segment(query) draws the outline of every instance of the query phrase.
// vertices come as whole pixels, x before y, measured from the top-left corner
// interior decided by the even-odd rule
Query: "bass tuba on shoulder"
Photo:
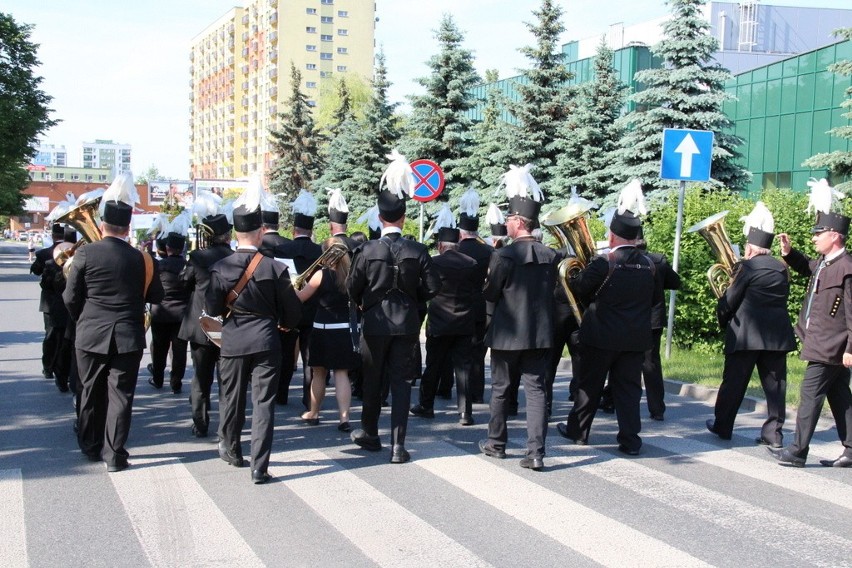
[[[73,226],[82,236],[73,246],[69,243],[61,243],[54,248],[54,262],[63,269],[63,274],[67,277],[70,270],[71,263],[76,250],[85,244],[101,240],[102,236],[98,227],[99,223],[98,211],[102,195],[95,195],[72,208],[66,213],[54,221],[58,223],[64,223]]]
[[[723,220],[729,211],[724,211],[707,218],[686,230],[690,233],[697,232],[707,241],[718,262],[712,265],[707,272],[707,277],[712,291],[717,299],[722,297],[731,282],[733,269],[739,258],[725,230]]]

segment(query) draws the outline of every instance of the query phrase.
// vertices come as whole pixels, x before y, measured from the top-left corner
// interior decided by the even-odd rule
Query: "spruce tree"
[[[646,189],[663,187],[665,183],[659,177],[663,128],[708,130],[715,132],[711,174],[715,183],[735,191],[745,190],[751,175],[735,161],[741,156],[736,149],[743,140],[732,133],[732,123],[722,110],[723,103],[731,97],[724,90],[724,85],[733,75],[711,58],[718,49],[718,42],[710,33],[710,24],[702,18],[701,9],[706,0],[666,0],[672,9],[672,17],[663,25],[664,39],[652,48],[653,53],[663,61],[662,68],[639,71],[634,80],[645,85],[646,89],[632,95],[631,99],[638,108],[624,118],[629,131],[623,139],[619,153],[622,180],[639,177]]]
[[[557,141],[558,155],[553,174],[552,186],[560,189],[559,193],[564,198],[565,191],[576,185],[578,193],[592,200],[606,196],[613,185],[611,168],[615,161],[615,155],[623,130],[616,122],[623,110],[628,88],[619,80],[613,67],[613,52],[602,37],[594,61],[594,77],[577,88],[572,113],[561,125]]]
[[[292,92],[287,102],[287,110],[279,115],[279,128],[270,130],[272,150],[277,157],[269,177],[269,189],[272,193],[281,194],[283,202],[288,203],[293,201],[301,189],[308,188],[318,176],[322,166],[322,161],[319,146],[322,138],[315,128],[313,119],[306,95],[300,91],[301,73],[291,62],[291,84]]]
[[[337,93],[339,104],[335,109],[332,116],[332,122],[329,126],[328,130],[330,138],[336,136],[344,123],[353,113],[351,99],[348,87],[344,78],[340,78],[337,85]]]
[[[564,27],[561,21],[562,9],[554,0],[543,0],[540,9],[532,12],[537,18],[536,24],[526,23],[527,27],[535,37],[535,45],[523,47],[520,51],[531,61],[531,68],[523,71],[525,78],[514,85],[520,100],[509,105],[509,110],[516,120],[517,126],[513,150],[512,163],[517,165],[534,164],[533,176],[545,190],[545,195],[550,198],[553,192],[549,184],[559,151],[557,147],[558,131],[568,112],[569,98],[566,83],[572,76],[565,64],[564,57],[558,42]]]
[[[410,96],[412,109],[400,150],[410,160],[421,158],[430,159],[438,163],[443,169],[448,184],[466,185],[469,181],[456,171],[462,162],[469,154],[472,143],[471,130],[473,122],[468,113],[477,103],[470,91],[481,81],[474,68],[472,51],[462,48],[464,35],[457,27],[451,15],[445,14],[435,35],[439,43],[439,52],[427,61],[432,74],[416,81],[427,90],[424,94]]]
[[[803,166],[816,169],[823,168],[827,169],[831,175],[837,178],[844,176],[852,176],[852,152],[848,151],[837,150],[832,152],[816,154],[804,162]],[[828,66],[829,71],[841,77],[849,77],[852,73],[852,60],[846,59],[834,63]],[[847,124],[830,129],[827,134],[852,141],[852,126]],[[841,104],[841,108],[848,109],[841,117],[852,121],[852,85],[845,90],[846,98]],[[840,36],[848,41],[852,40],[852,27],[835,30],[835,35]],[[842,183],[838,183],[837,187],[845,192],[852,191],[852,180]]]

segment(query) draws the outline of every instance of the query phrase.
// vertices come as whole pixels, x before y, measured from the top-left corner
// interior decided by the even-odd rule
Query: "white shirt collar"
[[[389,227],[384,227],[381,232],[381,236],[385,236],[394,233],[401,234],[402,232],[401,228],[394,226],[387,226]]]

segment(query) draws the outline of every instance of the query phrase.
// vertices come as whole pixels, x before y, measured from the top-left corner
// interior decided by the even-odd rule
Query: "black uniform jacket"
[[[350,252],[354,251],[360,244],[359,242],[351,238],[344,233],[339,233],[332,236],[339,239],[343,242]]]
[[[158,323],[178,323],[182,321],[189,304],[190,294],[185,283],[181,277],[187,263],[183,255],[174,255],[161,259],[158,264],[159,274],[164,291],[164,298],[160,303],[152,306],[151,311],[152,321]]]
[[[268,232],[263,235],[262,243],[258,251],[271,258],[275,257],[274,251],[277,247],[288,244],[292,241],[275,232]]]
[[[223,320],[221,355],[231,357],[270,351],[281,351],[281,341],[278,327],[293,328],[298,323],[301,313],[301,304],[293,289],[286,266],[264,256],[257,266],[253,274],[233,304],[230,315]],[[226,315],[226,296],[235,286],[246,270],[254,255],[254,250],[238,249],[235,253],[217,262],[210,269],[210,282],[206,292],[206,310],[211,316]]]
[[[681,286],[681,281],[679,276],[670,265],[664,254],[646,251],[645,255],[649,257],[655,266],[655,277],[654,281],[655,289],[655,297],[659,297],[659,301],[652,306],[651,319],[651,329],[661,329],[666,327],[667,319],[664,290],[678,290]]]
[[[475,260],[455,250],[449,250],[432,258],[433,265],[437,271],[441,280],[440,291],[429,303],[426,333],[431,336],[443,336],[474,335],[476,327],[475,297],[481,294],[484,278]]]
[[[817,270],[821,257],[812,261],[794,248],[784,259],[791,268],[800,274],[811,276],[796,328],[796,333],[803,344],[800,356],[801,360],[836,365],[842,364],[843,353],[852,353],[852,281],[852,257],[845,251],[838,257],[829,261],[820,273],[818,282],[814,282],[813,275]],[[804,319],[811,291],[816,288],[811,308],[809,325]]]
[[[322,249],[320,245],[313,242],[308,236],[298,236],[292,240],[274,249],[274,257],[288,259],[292,259],[296,268],[298,275],[303,273],[322,255]],[[306,327],[312,325],[315,318],[317,297],[314,295],[301,306],[302,316],[297,327]],[[296,275],[291,275],[294,279]]]
[[[484,282],[488,272],[488,268],[490,264],[491,256],[494,251],[493,247],[481,242],[474,238],[460,240],[457,251],[472,258],[477,262],[477,269],[482,282]],[[486,321],[486,304],[481,285],[475,293],[475,300],[476,322],[483,323]]]
[[[364,335],[414,335],[419,333],[421,320],[418,315],[418,302],[426,302],[437,294],[440,288],[440,279],[425,245],[401,237],[397,232],[363,244],[355,250],[352,266],[347,281],[347,288],[352,299],[363,311],[362,329]]]
[[[206,291],[209,285],[209,269],[213,264],[226,257],[232,255],[233,251],[228,244],[215,244],[206,249],[196,250],[189,254],[189,260],[182,273],[181,278],[187,290],[191,295],[189,306],[185,313],[178,336],[182,340],[204,345],[213,345],[201,329],[199,323],[199,319],[204,309]]]
[[[736,264],[733,281],[717,304],[717,316],[721,326],[726,326],[725,343],[725,353],[747,350],[759,350],[788,352],[795,349],[795,338],[787,307],[789,292],[789,277],[786,265],[770,255],[760,255]]]
[[[62,295],[65,288],[65,279],[62,272],[62,268],[51,259],[44,264],[40,284],[43,294],[46,290],[49,300],[49,310],[45,312],[48,316],[51,325],[60,328],[68,326],[68,312],[63,300]]]
[[[662,299],[662,292],[655,289],[652,262],[643,252],[632,246],[622,246],[606,255],[597,256],[570,281],[571,289],[588,307],[584,313],[579,333],[580,343],[600,349],[615,351],[646,351],[652,345],[651,322],[651,306]],[[613,261],[613,270],[610,275],[610,257]]]
[[[35,254],[35,258],[30,268],[30,272],[38,276],[43,276],[44,269],[47,263],[53,259],[55,245],[38,250]],[[58,301],[62,301],[54,293],[51,286],[45,286],[42,281],[39,307],[39,311],[43,313],[50,313],[51,307]]]
[[[158,274],[156,262],[153,263],[153,277],[146,296],[144,292],[145,278],[145,266],[142,253],[123,240],[115,237],[106,237],[102,240],[84,245],[76,251],[63,296],[69,315],[76,323],[76,348],[100,354],[127,353],[145,349],[145,333],[143,319],[145,302],[158,303],[163,299],[164,293]]]
[[[504,350],[520,350],[550,348],[553,342],[554,326],[554,289],[556,282],[557,252],[530,238],[516,239],[512,244],[496,250],[492,256],[484,291],[486,301],[493,303],[492,314],[486,334],[485,344],[493,349]]]

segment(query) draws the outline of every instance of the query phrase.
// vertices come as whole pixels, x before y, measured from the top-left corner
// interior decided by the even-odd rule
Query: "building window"
[[[312,45],[308,44],[307,46],[306,44],[306,51],[311,52],[317,51],[315,50],[317,49],[316,45]]]
[[[332,58],[332,54],[330,53],[322,52],[320,55],[320,59],[323,60],[331,60]]]
[[[315,34],[317,31],[316,27],[308,26],[306,28],[306,33]]]
[[[307,63],[306,65],[306,69],[309,70],[315,70],[317,69],[317,65],[313,63]]]
[[[63,173],[56,173],[56,179],[59,180],[64,180],[65,178],[65,174]]]
[[[347,36],[348,34],[348,30],[346,29],[338,29],[338,35],[343,36]]]
[[[345,47],[338,47],[337,49],[337,53],[340,54],[346,54],[348,53],[348,49]]]
[[[310,89],[314,89],[317,87],[317,83],[314,81],[307,81],[306,84],[306,88]]]
[[[322,36],[321,34],[321,41],[328,42],[334,41],[332,35],[323,34]]]
[[[312,100],[307,100],[307,105],[310,107],[315,107],[316,105],[316,101]]]
[[[80,177],[79,178],[79,174],[71,174],[71,180],[74,181],[79,181]]]
[[[321,0],[321,4],[326,5],[331,5],[334,3],[333,0]]]
[[[105,174],[100,174],[98,177],[98,181],[106,181],[107,177]]]
[[[332,72],[328,71],[321,71],[320,76],[322,78],[328,78],[332,76]]]
[[[317,9],[315,8],[306,8],[306,14],[310,15],[314,15],[317,13]]]
[[[344,18],[348,17],[348,11],[343,10],[339,10],[337,13],[338,17]]]
[[[86,176],[85,177],[87,182],[93,181],[93,176],[90,174],[86,174]]]
[[[347,70],[347,66],[343,65],[338,65],[337,67],[337,71],[340,72],[346,72]]]
[[[325,23],[329,24],[333,23],[333,17],[329,16],[322,16],[321,19],[321,23]]]

